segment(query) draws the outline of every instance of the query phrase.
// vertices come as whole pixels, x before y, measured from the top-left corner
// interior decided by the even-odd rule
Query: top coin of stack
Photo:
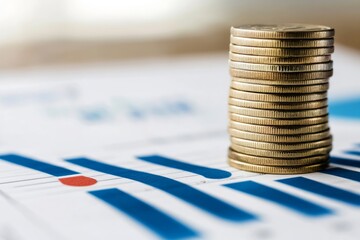
[[[231,28],[229,60],[230,72],[232,79],[229,97],[229,131],[231,142],[228,154],[228,158],[230,165],[239,169],[257,172],[280,174],[289,174],[313,172],[327,167],[329,155],[332,145],[332,139],[328,124],[327,93],[329,85],[329,79],[332,75],[332,65],[331,54],[334,50],[334,29],[324,26],[301,24],[290,24],[268,25],[256,24],[258,25],[244,25]]]

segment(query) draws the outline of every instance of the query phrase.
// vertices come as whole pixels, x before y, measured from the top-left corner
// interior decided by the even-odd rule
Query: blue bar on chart
[[[223,185],[237,191],[243,192],[250,195],[269,201],[297,212],[303,215],[310,217],[317,217],[332,214],[333,212],[332,210],[298,197],[282,191],[253,181],[246,181],[240,182],[227,184]]]
[[[29,168],[52,175],[58,177],[70,175],[79,174],[79,173],[69,169],[53,165],[48,163],[18,155],[14,154],[9,154],[5,155],[0,155],[0,159],[15,164],[25,167]]]
[[[340,157],[336,157],[332,156],[330,158],[330,163],[333,163],[341,165],[349,166],[353,167],[360,168],[360,160],[355,160],[347,158]]]
[[[360,107],[359,109],[360,103],[360,99],[357,95],[356,97],[340,100],[341,99],[336,100],[338,101],[330,102],[329,107],[330,116],[344,118],[355,120],[359,120],[360,118]]]
[[[188,226],[175,219],[162,211],[135,197],[118,189],[114,188],[109,188],[111,189],[107,189],[92,191],[88,193],[103,201],[117,210],[122,212],[126,214],[130,217],[134,219],[147,228],[152,231],[160,237],[164,239],[181,239],[198,237],[199,233]]]
[[[349,150],[351,151],[347,151],[344,153],[351,155],[357,156],[360,157],[360,151],[354,150]]]
[[[307,178],[301,177],[296,177],[292,178],[284,179],[277,180],[277,181],[300,189],[306,191],[325,197],[342,202],[348,204],[355,206],[360,206],[360,195],[335,187],[316,181]]]
[[[352,180],[355,181],[360,182],[360,172],[350,170],[341,168],[334,167],[336,168],[329,168],[322,171],[320,172],[327,174],[339,177],[346,179]]]
[[[144,161],[155,164],[160,165],[167,167],[181,170],[200,175],[206,178],[213,179],[222,179],[227,178],[231,176],[231,173],[227,171],[218,169],[201,166],[184,162],[174,159],[165,157],[158,155],[148,155],[144,156],[138,156],[137,158]]]
[[[78,186],[76,187],[85,186],[89,186],[94,184],[97,182],[95,179],[84,176],[70,176],[73,175],[78,175],[81,173],[66,168],[57,166],[52,164],[37,160],[18,155],[14,154],[8,154],[4,155],[0,155],[0,160],[4,160],[4,161],[24,167],[28,168],[48,174],[58,178],[58,179],[62,184],[70,186]]]
[[[241,222],[254,220],[258,218],[254,215],[229,204],[221,200],[194,188],[188,185],[170,178],[149,173],[116,166],[85,158],[76,158],[72,159],[67,159],[68,162],[84,167],[100,172],[136,181],[153,187],[167,193],[192,205],[202,210],[221,218],[232,221]]]

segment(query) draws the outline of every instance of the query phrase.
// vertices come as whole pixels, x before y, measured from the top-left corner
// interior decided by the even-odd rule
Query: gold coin
[[[235,160],[252,164],[271,166],[300,166],[320,163],[328,160],[329,156],[329,151],[325,151],[324,150],[325,154],[316,155],[292,158],[290,157],[286,158],[274,157],[270,155],[271,153],[266,157],[249,154],[238,152],[231,148],[229,148],[228,151],[228,157]]]
[[[328,104],[326,99],[318,101],[307,102],[297,103],[280,103],[264,102],[252,101],[240,99],[232,98],[230,97],[228,101],[229,105],[233,105],[235,106],[251,108],[260,109],[264,109],[285,110],[299,110],[314,109],[326,107]]]
[[[230,90],[230,97],[247,100],[253,101],[274,102],[305,102],[321,100],[327,98],[327,92],[320,93],[300,94],[283,94],[257,93],[237,90],[232,88]]]
[[[259,47],[282,48],[307,48],[328,47],[332,47],[334,44],[334,38],[322,39],[301,40],[297,39],[266,39],[248,38],[232,36],[230,36],[230,42],[233,44],[243,46]]]
[[[333,72],[332,70],[327,71],[305,72],[274,72],[256,71],[252,71],[240,69],[230,68],[230,74],[232,77],[245,78],[259,79],[264,80],[286,81],[291,80],[298,80],[305,81],[303,80],[321,79],[328,78],[332,76]]]
[[[299,166],[268,166],[252,164],[247,163],[228,158],[228,161],[229,165],[240,170],[255,172],[259,173],[278,174],[301,174],[314,172],[326,169],[329,163],[328,161],[324,161],[324,162],[318,164]]]
[[[235,27],[231,27],[231,33],[233,36],[240,37],[258,38],[271,39],[317,39],[330,38],[334,37],[334,29],[330,27],[318,25],[302,24],[294,24],[251,24],[243,25]]]
[[[304,126],[273,126],[259,125],[243,123],[230,120],[229,123],[229,128],[232,128],[243,131],[259,133],[263,134],[282,135],[290,135],[307,134],[321,132],[327,130],[329,127],[328,122],[314,125]]]
[[[279,65],[259,64],[249,63],[239,62],[229,61],[229,66],[232,68],[247,70],[254,71],[277,72],[301,72],[322,71],[326,71],[331,70],[333,66],[332,61],[324,63],[305,64],[291,65]]]
[[[272,48],[256,47],[240,46],[232,44],[229,45],[229,50],[234,53],[253,55],[281,57],[296,57],[313,56],[328,55],[334,52],[334,47],[311,48]]]
[[[287,151],[302,150],[319,148],[332,145],[332,138],[331,136],[329,137],[324,139],[311,142],[295,143],[274,143],[255,141],[248,140],[239,138],[231,137],[231,143],[240,146],[250,147],[252,148],[268,150],[281,151]]]
[[[232,105],[229,105],[228,109],[230,113],[234,113],[242,115],[257,117],[270,118],[286,119],[301,118],[305,118],[316,117],[326,115],[328,111],[327,107],[317,109],[303,110],[271,110],[257,109],[240,107]]]
[[[331,61],[331,55],[314,56],[308,57],[280,57],[262,56],[250,55],[240,54],[229,52],[229,59],[233,61],[252,63],[265,64],[307,64],[318,63],[327,62]]]
[[[265,142],[269,142],[288,143],[293,142],[291,143],[307,142],[320,140],[326,138],[330,136],[330,132],[329,129],[326,130],[322,132],[308,134],[290,135],[277,135],[265,134],[242,131],[232,128],[228,128],[228,133],[229,131],[230,136],[249,140]]]
[[[287,86],[276,86],[268,85],[254,84],[235,81],[231,81],[231,86],[233,89],[251,92],[275,93],[311,93],[324,92],[328,90],[329,88],[329,84],[324,84],[299,86],[295,85]]]
[[[324,159],[318,158],[313,162],[309,161],[308,157],[323,155],[328,155],[332,149],[331,145],[325,147],[312,149],[296,151],[277,151],[258,149],[245,147],[240,145],[231,144],[231,149],[239,153],[254,156],[261,157],[260,160],[256,160],[252,162],[248,161],[243,161],[256,164],[275,165],[286,165],[278,162],[274,162],[270,159],[268,163],[264,163],[263,159],[272,158],[291,158],[291,162],[292,161],[297,158],[307,158],[306,161],[308,162],[296,161],[301,165],[305,165],[315,163],[318,161],[320,162]],[[244,160],[242,159],[237,159],[237,154],[233,152],[231,158],[239,160]],[[270,161],[274,164],[269,164]],[[263,163],[258,162],[260,161]]]
[[[258,79],[244,78],[232,77],[232,81],[239,82],[256,84],[267,85],[281,85],[290,86],[294,85],[298,86],[302,85],[314,85],[325,84],[329,83],[329,79],[327,78],[323,79],[303,80],[262,80]]]
[[[240,122],[258,125],[280,126],[284,126],[305,125],[313,125],[328,122],[328,115],[326,115],[319,117],[308,118],[298,119],[285,119],[265,118],[255,117],[237,114],[233,113],[229,113],[229,117],[231,120]]]

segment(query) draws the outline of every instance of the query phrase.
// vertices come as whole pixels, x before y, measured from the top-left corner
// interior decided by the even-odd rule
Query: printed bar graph
[[[58,178],[58,179],[62,184],[70,186],[78,186],[76,187],[93,185],[97,182],[95,179],[84,176],[79,176],[80,173],[66,168],[57,166],[52,164],[29,158],[14,154],[8,154],[6,155],[0,155],[0,160],[2,160],[14,164],[24,167],[39,171],[53,176]],[[77,176],[70,176],[72,175],[79,175]]]
[[[243,192],[250,195],[266,200],[295,211],[303,215],[311,217],[315,217],[327,215],[332,214],[332,210],[316,204],[282,191],[260,184],[253,181],[246,181],[240,182],[227,184],[223,185],[237,191]]]
[[[221,200],[196,189],[188,185],[172,179],[165,177],[145,172],[129,169],[108,164],[86,158],[75,158],[73,159],[67,159],[68,162],[87,168],[100,172],[116,176],[133,180],[153,187],[163,191],[196,207],[213,215],[227,220],[239,222],[251,221],[258,218],[254,215],[229,204]]]
[[[353,167],[360,168],[360,160],[354,160],[346,158],[341,157],[337,157],[331,156],[330,159],[330,163],[332,163],[342,165],[349,166]]]
[[[351,151],[347,151],[344,153],[356,156],[359,156],[360,158],[360,151],[354,150],[349,150]]]
[[[92,191],[88,192],[95,197],[103,201],[117,210],[124,213],[152,231],[160,237],[164,239],[181,239],[198,237],[199,233],[196,231],[163,212],[156,208],[131,195],[120,190],[115,188],[114,188]]]
[[[323,173],[339,177],[346,179],[352,180],[355,181],[360,182],[360,172],[350,170],[341,168],[330,168],[322,171]]]
[[[293,178],[283,179],[277,180],[277,181],[293,187],[297,188],[319,195],[348,204],[355,206],[360,206],[360,195],[335,187],[316,181],[312,180],[302,177],[295,177]]]
[[[49,174],[58,177],[70,175],[79,174],[79,173],[72,170],[57,166],[44,162],[32,159],[18,155],[13,154],[9,154],[7,155],[0,155],[0,159],[15,164],[25,167],[29,168]]]
[[[181,170],[200,175],[206,178],[213,179],[222,179],[227,178],[231,176],[231,173],[227,171],[223,170],[206,167],[188,163],[165,157],[158,155],[148,155],[146,156],[138,156],[137,158],[144,161],[155,164],[160,165],[167,167]]]

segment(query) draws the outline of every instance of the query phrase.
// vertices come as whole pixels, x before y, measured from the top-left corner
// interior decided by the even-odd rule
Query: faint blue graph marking
[[[79,111],[81,117],[85,120],[91,122],[96,122],[105,120],[109,118],[110,116],[110,115],[106,108],[102,107],[97,107],[93,106],[95,107],[84,108]]]
[[[229,204],[221,200],[194,188],[188,185],[178,181],[165,177],[145,172],[133,170],[108,164],[86,158],[75,158],[71,159],[67,159],[68,162],[84,167],[97,171],[116,176],[129,179],[140,182],[161,190],[176,197],[205,211],[216,216],[227,220],[239,222],[252,221],[258,218],[256,216],[243,210]]]
[[[311,217],[317,217],[332,214],[332,210],[308,201],[298,197],[270,187],[257,183],[253,181],[246,181],[242,182],[226,184],[224,186],[228,187],[232,189],[252,195],[272,202],[295,211],[301,214]]]
[[[231,176],[231,173],[227,171],[213,168],[210,168],[198,165],[188,163],[173,159],[165,157],[158,155],[149,155],[145,156],[138,156],[137,158],[144,161],[163,166],[177,169],[189,172],[200,175],[206,178],[213,179],[220,179],[227,178]]]
[[[360,172],[350,170],[341,168],[329,168],[322,171],[323,173],[339,177],[346,179],[352,180],[355,181],[360,182]]]
[[[58,177],[66,176],[70,175],[79,174],[78,172],[65,168],[51,164],[37,160],[29,158],[14,154],[8,154],[4,155],[0,155],[0,159],[1,159],[10,163],[18,165],[29,168],[52,175]]]
[[[181,239],[198,237],[199,233],[188,226],[182,223],[170,216],[156,208],[131,195],[120,190],[115,188],[92,191],[88,193],[103,201],[111,206],[117,210],[122,212],[126,214],[140,223],[161,237],[165,239]]]
[[[355,206],[360,206],[360,195],[335,187],[316,181],[312,180],[302,177],[293,177],[295,178],[282,179],[277,181],[309,192],[329,198],[342,202]]]
[[[359,168],[360,168],[360,160],[353,160],[348,158],[340,157],[331,156],[330,158],[330,162],[336,164],[348,166]]]
[[[329,107],[330,116],[333,116],[343,118],[356,119],[360,119],[360,98],[358,97],[353,97],[353,98],[341,100],[338,100],[334,102],[330,102]]]
[[[345,153],[351,155],[355,156],[360,157],[360,151],[354,150],[348,150],[350,151],[345,151]]]

